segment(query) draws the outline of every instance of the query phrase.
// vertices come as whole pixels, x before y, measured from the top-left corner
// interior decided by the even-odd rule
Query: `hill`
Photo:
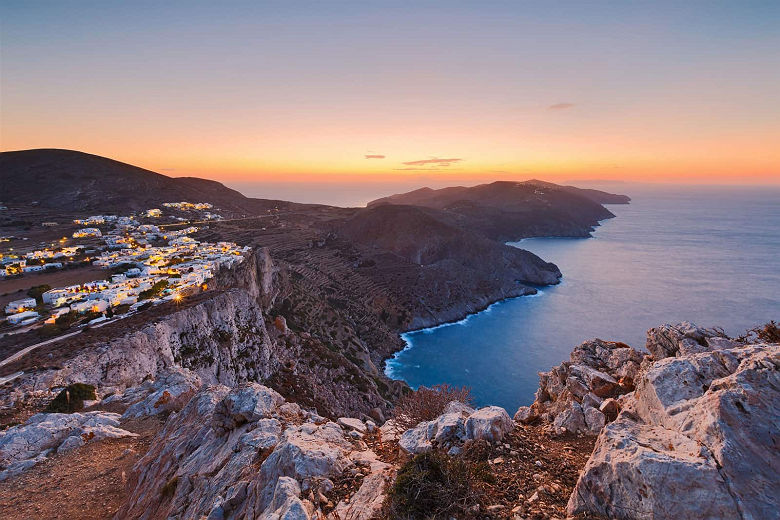
[[[594,190],[583,190],[575,187],[561,186],[541,181],[534,180],[523,182],[512,182],[502,181],[471,187],[454,187],[439,189],[424,188],[375,200],[369,203],[368,208],[383,205],[411,205],[432,208],[441,212],[439,218],[465,229],[477,232],[495,240],[512,240],[535,236],[566,236],[579,237],[588,236],[600,220],[615,217],[612,213],[601,204],[610,201],[628,202],[628,197]]]
[[[482,280],[505,275],[508,283],[517,281],[540,285],[557,283],[560,273],[554,264],[546,262],[530,252],[501,244],[447,223],[437,218],[438,212],[415,206],[381,205],[360,212],[341,226],[340,232],[354,242],[397,254],[406,261],[423,266],[446,265],[451,269],[458,268],[449,279],[456,280],[467,278]]]
[[[163,202],[189,201],[194,202],[209,202],[226,212],[234,214],[255,214],[263,205],[256,199],[250,199],[216,181],[191,177],[173,178],[145,169],[103,157],[76,151],[57,149],[36,149],[0,153],[0,191],[3,201],[19,204],[31,204],[36,202],[43,208],[68,211],[123,212],[137,211],[159,206]]]

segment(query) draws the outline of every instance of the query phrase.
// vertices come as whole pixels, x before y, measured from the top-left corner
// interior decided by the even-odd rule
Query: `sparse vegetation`
[[[420,422],[432,420],[441,415],[446,407],[450,402],[457,401],[469,405],[473,400],[469,387],[456,387],[446,384],[441,384],[429,388],[422,386],[415,391],[407,393],[398,400],[394,409],[393,416],[396,425],[400,432],[416,426]]]
[[[780,325],[773,320],[761,326],[750,329],[744,334],[737,339],[742,342],[747,342],[780,343]]]
[[[38,285],[31,288],[27,291],[27,295],[32,298],[35,298],[38,305],[40,305],[43,303],[42,296],[43,294],[51,289],[51,285],[44,284],[42,285]]]
[[[84,400],[93,400],[97,399],[95,386],[81,383],[74,383],[63,389],[47,407],[46,412],[65,413],[71,413],[84,409]]]
[[[153,285],[150,289],[143,291],[139,294],[139,300],[143,300],[148,299],[155,298],[159,297],[168,285],[167,280],[160,280]]]
[[[486,463],[473,463],[459,457],[451,457],[439,451],[433,451],[415,456],[400,468],[395,482],[389,492],[386,502],[387,517],[402,520],[429,520],[472,517],[473,507],[479,504],[482,493],[479,487],[480,483],[491,480],[492,474]]]

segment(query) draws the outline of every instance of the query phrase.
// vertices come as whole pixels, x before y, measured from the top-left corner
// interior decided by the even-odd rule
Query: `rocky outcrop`
[[[648,330],[647,335],[646,347],[655,361],[668,357],[684,356],[691,354],[735,347],[739,343],[727,337],[723,331],[716,329],[707,329],[699,327],[690,322],[684,322],[677,324],[667,324]]]
[[[119,414],[104,412],[87,412],[70,414],[54,413],[40,413],[33,416],[22,425],[15,426],[0,432],[0,482],[16,475],[40,462],[48,456],[55,453],[63,453],[77,448],[87,443],[109,438],[135,437],[135,434],[120,428]]]
[[[118,404],[127,408],[121,417],[124,419],[149,417],[168,412],[177,411],[184,407],[190,399],[201,386],[201,379],[189,370],[177,367],[172,367],[157,374],[156,379],[148,379],[138,386],[129,388],[123,392],[109,396],[100,403],[104,405],[111,405]]]
[[[138,385],[148,378],[156,378],[158,373],[174,367],[183,367],[195,373],[204,383],[234,385],[247,380],[262,380],[270,376],[278,367],[279,350],[269,339],[260,307],[245,290],[232,289],[217,294],[201,303],[179,310],[139,328],[82,349],[73,357],[64,361],[59,369],[37,373],[21,381],[16,390],[65,386],[72,383],[84,383],[94,385],[104,395]]]
[[[427,452],[434,448],[447,450],[453,453],[458,453],[464,442],[471,440],[483,440],[493,443],[501,441],[505,435],[513,429],[513,422],[505,410],[499,407],[491,406],[475,410],[458,402],[452,402],[447,407],[444,414],[431,421],[421,422],[415,427],[404,432],[399,439],[399,445],[406,453],[415,454]]]
[[[780,505],[780,456],[777,449],[780,437],[780,345],[726,346],[725,342],[685,324],[681,326],[665,326],[648,332],[648,347],[658,361],[645,364],[637,379],[636,390],[622,399],[623,408],[616,420],[605,427],[569,501],[569,513],[592,512],[619,519],[662,518],[686,519],[725,518],[753,519],[776,518]]]
[[[136,465],[130,483],[130,496],[116,518],[198,518],[221,519],[248,518],[310,519],[316,514],[323,519],[322,508],[328,502],[334,479],[349,471],[359,471],[367,477],[350,503],[333,504],[341,519],[366,520],[376,515],[390,470],[360,441],[351,439],[346,430],[356,431],[351,427],[344,428],[292,403],[288,403],[275,391],[255,383],[246,383],[231,389],[221,385],[205,387],[193,397],[184,409],[168,421],[148,452]]]
[[[534,403],[529,407],[521,407],[514,416],[516,420],[525,423],[541,420],[551,424],[557,433],[569,432],[597,435],[607,421],[615,418],[619,403],[615,398],[634,390],[634,383],[644,358],[642,353],[622,343],[609,342],[596,339],[582,343],[571,352],[570,360],[547,372],[540,373],[540,387],[536,394]]]

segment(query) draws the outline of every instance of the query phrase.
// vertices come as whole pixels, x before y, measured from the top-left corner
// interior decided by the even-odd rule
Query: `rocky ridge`
[[[775,518],[780,507],[780,457],[778,449],[780,426],[780,345],[761,344],[741,345],[724,337],[720,332],[698,328],[688,322],[675,326],[668,325],[648,331],[647,349],[653,353],[653,361],[645,364],[638,376],[635,391],[624,397],[620,414],[602,430],[593,453],[569,501],[569,512],[592,511],[615,518],[735,518],[746,519]]]
[[[248,518],[281,518],[294,519],[325,518],[325,512],[338,511],[331,518],[372,518],[381,506],[382,489],[391,475],[390,467],[378,459],[349,427],[341,426],[285,400],[273,390],[255,383],[246,383],[230,389],[221,385],[203,387],[182,410],[168,421],[149,451],[135,466],[129,485],[132,490],[126,504],[116,515],[120,518],[204,518],[217,519]],[[334,487],[333,480],[345,473],[360,474],[363,481],[356,496],[349,502],[334,502],[328,498]],[[363,422],[357,428],[367,428]]]
[[[92,411],[70,414],[40,414],[0,434],[0,469],[5,478],[16,476],[44,459],[112,438],[136,435],[122,427],[129,421],[154,417],[162,425],[149,448],[133,468],[117,518],[237,518],[363,520],[379,517],[397,466],[407,458],[437,449],[459,458],[468,444],[483,442],[496,478],[496,493],[503,501],[478,510],[484,518],[523,518],[524,513],[543,517],[541,504],[571,490],[567,508],[570,515],[624,519],[657,518],[772,518],[778,509],[780,458],[777,454],[780,408],[780,344],[746,344],[726,338],[719,332],[684,323],[648,330],[647,355],[623,344],[591,339],[575,348],[567,362],[540,376],[540,389],[532,406],[519,409],[514,422],[501,407],[472,408],[456,401],[449,404],[441,416],[403,432],[395,432],[391,421],[383,426],[353,417],[327,418],[259,383],[212,384],[190,369],[179,367],[160,369],[149,379],[104,398]],[[594,449],[577,480],[566,450],[588,436],[596,439]],[[522,464],[529,459],[531,486],[516,482],[509,460]],[[563,454],[552,463],[538,443],[563,444]],[[506,490],[525,490],[515,499]],[[387,458],[394,445],[400,455]],[[528,437],[538,431],[544,432],[534,441]]]

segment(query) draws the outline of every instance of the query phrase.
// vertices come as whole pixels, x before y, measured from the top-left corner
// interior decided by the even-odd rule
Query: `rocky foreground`
[[[568,361],[540,376],[540,387],[532,406],[519,408],[513,420],[501,407],[474,408],[452,401],[438,417],[401,432],[392,419],[383,425],[352,418],[329,419],[284,398],[275,391],[257,383],[204,384],[198,375],[182,367],[159,371],[155,378],[106,396],[77,413],[40,413],[0,433],[0,510],[4,518],[30,518],[22,497],[30,497],[28,475],[58,463],[89,467],[100,448],[135,442],[135,464],[108,500],[117,506],[102,516],[118,518],[299,519],[350,519],[395,518],[389,505],[398,488],[396,473],[408,471],[404,462],[438,452],[451,459],[483,459],[492,476],[479,485],[480,493],[457,518],[590,518],[759,519],[778,518],[780,502],[780,344],[741,342],[687,323],[648,330],[647,354],[620,343],[591,340],[575,348]],[[141,443],[133,431],[140,420],[160,425],[148,442]],[[126,463],[127,451],[103,462],[102,474]],[[64,501],[64,496],[39,496],[40,501]]]

